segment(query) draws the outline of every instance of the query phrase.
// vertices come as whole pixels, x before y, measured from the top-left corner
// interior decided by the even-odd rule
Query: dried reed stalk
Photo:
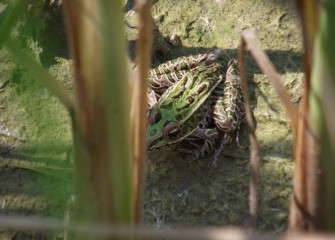
[[[295,132],[297,129],[297,125],[299,117],[298,111],[292,102],[291,103],[290,97],[285,88],[281,82],[278,74],[271,62],[264,51],[260,48],[256,41],[255,37],[253,33],[249,31],[245,31],[241,34],[243,39],[247,44],[250,49],[252,55],[261,69],[268,77],[270,82],[276,90],[280,98],[287,110],[290,118],[293,129]]]
[[[259,151],[259,146],[256,134],[256,128],[250,107],[250,103],[249,96],[247,80],[246,67],[245,68],[246,62],[246,42],[242,34],[240,47],[239,52],[239,66],[242,84],[242,89],[244,97],[244,104],[249,133],[250,147],[250,163],[251,171],[249,193],[249,202],[250,224],[250,228],[253,232],[257,226],[257,219],[258,197],[258,189],[259,167],[259,158],[260,160]]]
[[[136,7],[139,18],[139,26],[137,44],[137,78],[132,82],[131,117],[133,136],[133,148],[134,196],[135,223],[139,223],[142,221],[143,209],[144,206],[143,201],[143,195],[145,179],[146,159],[146,151],[147,147],[146,142],[147,120],[147,76],[151,63],[152,41],[152,29],[153,25],[152,21],[151,12],[152,0],[136,0]]]
[[[129,224],[133,222],[132,158],[128,87],[127,75],[126,48],[123,30],[123,17],[121,9],[121,1],[98,1],[94,0],[76,1],[68,0],[63,2],[66,15],[71,53],[74,61],[75,75],[74,83],[76,104],[73,119],[74,142],[75,148],[75,179],[77,200],[76,213],[77,218],[83,220],[124,224]],[[87,238],[91,236],[80,236]]]
[[[237,228],[225,228],[185,229],[162,229],[139,227],[125,227],[114,225],[86,223],[77,223],[65,224],[59,220],[47,218],[16,217],[10,216],[0,216],[0,226],[7,228],[25,231],[37,230],[40,231],[59,231],[66,230],[69,232],[79,232],[83,235],[95,236],[91,239],[104,238],[110,238],[114,237],[127,238],[134,237],[144,239],[156,239],[201,240],[222,240],[226,239],[243,240],[330,240],[335,238],[335,235],[325,234],[298,234],[298,233],[287,235],[275,236],[272,234],[250,234],[247,232]]]
[[[291,101],[289,96],[286,90],[280,81],[279,76],[266,54],[259,46],[256,41],[255,37],[253,33],[249,31],[244,31],[241,35],[242,38],[241,43],[240,66],[241,76],[243,85],[243,89],[246,99],[245,103],[247,120],[249,128],[251,151],[250,153],[251,165],[250,196],[249,194],[250,204],[251,224],[251,228],[256,228],[257,198],[258,198],[257,189],[259,162],[259,148],[257,140],[255,133],[255,128],[250,110],[248,99],[249,97],[247,92],[246,77],[245,67],[243,66],[245,61],[245,47],[248,46],[250,50],[252,55],[261,69],[268,77],[270,81],[277,91],[288,112],[293,128],[295,134],[296,136],[299,115],[297,110]]]
[[[309,111],[310,107],[309,99],[311,88],[311,71],[313,62],[313,49],[315,40],[315,36],[318,23],[318,5],[316,1],[308,1],[296,0],[301,18],[304,41],[304,45],[305,53],[304,57],[305,67],[305,82],[302,102],[301,113],[302,118],[299,119],[298,126],[298,130],[295,139],[295,168],[293,182],[293,195],[291,200],[289,220],[289,227],[291,231],[299,231],[313,229],[315,224],[315,219],[314,219],[317,209],[317,201],[318,183],[316,170],[318,169],[319,159],[316,139],[314,130],[310,119],[310,115]]]

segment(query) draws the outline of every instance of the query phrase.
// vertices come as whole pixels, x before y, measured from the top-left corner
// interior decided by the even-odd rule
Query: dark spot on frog
[[[150,137],[152,137],[156,135],[157,131],[157,129],[154,129],[150,131]]]
[[[183,119],[183,118],[182,114],[177,114],[175,117],[176,120],[179,121]]]
[[[194,102],[194,98],[192,97],[188,97],[187,100],[189,103],[190,104],[192,104]]]

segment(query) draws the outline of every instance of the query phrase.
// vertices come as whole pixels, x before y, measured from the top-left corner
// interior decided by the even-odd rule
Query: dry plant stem
[[[137,0],[135,1],[139,19],[139,27],[137,43],[137,54],[138,78],[133,81],[133,90],[131,110],[131,116],[133,135],[133,149],[134,193],[135,223],[139,223],[142,221],[143,203],[143,195],[145,178],[146,160],[146,149],[147,147],[146,142],[147,120],[147,77],[151,62],[152,36],[152,21],[151,12],[152,0]]]
[[[44,218],[40,218],[4,216],[0,216],[0,226],[6,228],[24,231],[40,230],[47,231],[61,231],[66,230],[71,233],[80,233],[83,235],[95,236],[92,239],[112,237],[137,237],[143,239],[155,239],[206,240],[257,240],[331,240],[335,238],[335,235],[323,234],[294,234],[278,236],[274,236],[273,234],[249,234],[245,231],[235,228],[217,228],[195,229],[163,229],[157,230],[156,228],[130,227],[101,224],[77,223],[66,224],[56,219]]]
[[[133,219],[132,177],[131,160],[132,155],[131,146],[128,87],[126,68],[126,45],[124,39],[121,6],[121,1],[100,1],[94,0],[78,1],[66,0],[64,4],[67,22],[69,40],[75,69],[75,78],[74,83],[76,100],[73,121],[75,153],[75,180],[77,199],[76,214],[77,218],[91,221],[110,222],[121,224],[131,224]],[[92,236],[80,236],[91,240]]]
[[[310,88],[310,78],[313,56],[313,51],[316,33],[318,24],[319,16],[319,6],[318,1],[314,0],[312,1],[300,0],[296,0],[297,8],[299,12],[301,19],[303,34],[304,40],[304,44],[305,56],[304,54],[305,68],[306,82],[305,84],[307,88]],[[303,96],[308,96],[307,94]],[[309,93],[309,90],[306,92]]]
[[[295,169],[293,181],[293,195],[290,206],[289,223],[289,227],[291,231],[299,231],[315,229],[316,220],[314,219],[317,209],[317,194],[318,188],[317,171],[319,163],[319,159],[317,146],[318,144],[315,137],[315,131],[312,127],[309,115],[309,98],[311,87],[311,73],[313,57],[313,49],[318,22],[318,5],[317,1],[310,1],[296,0],[301,19],[304,41],[304,45],[305,53],[304,57],[305,67],[305,81],[304,92],[302,101],[301,114],[302,118],[299,119],[295,140]]]
[[[317,152],[314,132],[311,128],[311,125],[309,117],[309,103],[308,99],[309,89],[306,82],[304,89],[304,96],[302,102],[301,118],[299,119],[297,132],[295,139],[295,168],[293,180],[293,193],[290,206],[289,221],[289,231],[302,231],[312,229],[315,221],[312,216],[316,209],[315,199],[317,195],[316,193],[317,185],[316,172],[318,168],[317,159],[319,158]]]
[[[246,43],[242,37],[241,39],[241,43],[239,51],[239,65],[240,73],[242,84],[242,90],[244,98],[244,105],[246,113],[246,117],[249,131],[250,149],[250,163],[251,169],[249,201],[250,206],[249,207],[249,212],[251,217],[250,226],[251,230],[255,230],[257,226],[257,219],[258,197],[258,189],[259,167],[259,158],[260,160],[259,151],[259,146],[256,135],[256,129],[254,121],[250,107],[249,95],[247,81],[246,69],[245,65],[246,59],[245,61],[246,53]]]
[[[315,201],[311,200],[316,198],[317,179],[315,174],[309,173],[309,170],[313,171],[318,169],[316,160],[318,159],[316,147],[314,130],[313,130],[309,115],[309,106],[310,80],[310,67],[308,63],[308,58],[305,54],[305,72],[306,70],[305,78],[306,78],[303,97],[301,107],[301,119],[299,117],[297,129],[295,136],[295,165],[293,181],[293,194],[291,199],[289,215],[289,227],[290,231],[303,231],[311,228],[312,224],[312,213],[307,209],[316,208],[311,206],[315,205]],[[312,197],[308,197],[309,194]]]
[[[277,92],[288,112],[292,125],[294,131],[298,130],[297,129],[298,118],[299,116],[298,112],[294,105],[291,101],[289,96],[286,90],[280,81],[279,76],[266,54],[259,46],[256,41],[255,37],[253,33],[249,31],[242,32],[242,37],[250,49],[251,53],[263,72],[267,75],[270,81],[277,91]]]
[[[75,76],[74,81],[76,100],[76,105],[75,112],[72,117],[75,159],[74,163],[75,171],[75,176],[76,196],[84,200],[77,203],[76,207],[76,219],[82,219],[93,218],[94,207],[89,205],[93,200],[89,193],[89,187],[93,185],[86,178],[88,171],[90,162],[89,150],[86,146],[84,133],[89,134],[89,129],[85,131],[84,126],[89,110],[89,104],[84,102],[88,100],[88,89],[86,81],[81,71],[82,67],[80,45],[80,38],[82,34],[80,30],[81,18],[82,13],[78,9],[79,5],[70,0],[66,0],[63,5],[66,19],[70,49],[74,64],[74,68]],[[79,104],[82,105],[81,111],[77,110]],[[83,176],[82,180],[79,179]]]

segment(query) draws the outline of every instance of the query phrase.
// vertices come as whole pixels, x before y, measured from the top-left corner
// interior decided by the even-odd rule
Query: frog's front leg
[[[215,128],[198,128],[187,138],[190,139],[202,139],[213,140],[218,138],[219,137],[219,133],[217,129]]]
[[[212,140],[208,139],[195,139],[190,138],[185,140],[178,146],[177,150],[180,152],[192,155],[194,157],[189,161],[190,163],[201,158],[203,158],[209,155],[214,151],[215,147],[215,141],[213,138]]]
[[[189,154],[193,155],[193,160],[192,158],[191,162],[200,158],[203,158],[209,155],[215,150],[216,146],[215,146],[218,139],[220,135],[216,128],[197,128],[194,132],[180,143],[178,147],[178,151]]]

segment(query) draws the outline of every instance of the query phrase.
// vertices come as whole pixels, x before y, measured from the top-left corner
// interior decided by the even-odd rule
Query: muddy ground
[[[32,78],[5,49],[0,48],[0,192],[1,214],[10,214],[52,216],[63,218],[67,201],[72,192],[72,151],[71,128],[69,116],[58,100]],[[254,31],[262,48],[266,51],[277,70],[294,103],[298,106],[301,98],[303,78],[302,42],[298,17],[292,2],[283,0],[254,1],[240,0],[231,1],[227,0],[160,0],[155,2],[152,13],[159,30],[159,35],[168,40],[173,33],[179,35],[182,44],[174,47],[165,42],[156,42],[153,65],[181,56],[207,52],[214,49],[222,49],[224,54],[221,60],[225,64],[232,58],[236,58],[241,31],[249,29]],[[240,134],[240,148],[235,144],[225,147],[220,156],[217,167],[211,167],[213,156],[189,163],[189,157],[176,152],[162,152],[149,154],[145,200],[145,224],[156,227],[209,226],[230,226],[249,227],[248,209],[249,151],[247,130],[244,124]],[[288,205],[290,196],[293,165],[292,158],[292,130],[284,108],[280,102],[275,91],[252,58],[248,55],[247,68],[252,108],[257,124],[257,134],[261,149],[259,217],[258,230],[276,233],[284,232],[287,227]],[[68,52],[59,8],[53,5],[36,17],[27,14],[20,24],[15,33],[21,43],[43,66],[47,68],[71,91],[72,67]],[[52,234],[10,232],[0,229],[1,239],[23,239],[31,237],[35,239],[52,238]],[[132,56],[136,31],[125,26]],[[136,14],[129,14],[127,21],[136,25]],[[1,6],[0,20],[8,12],[8,8]],[[125,8],[125,12],[130,12],[133,4],[129,1]],[[60,232],[56,237],[63,238]]]

